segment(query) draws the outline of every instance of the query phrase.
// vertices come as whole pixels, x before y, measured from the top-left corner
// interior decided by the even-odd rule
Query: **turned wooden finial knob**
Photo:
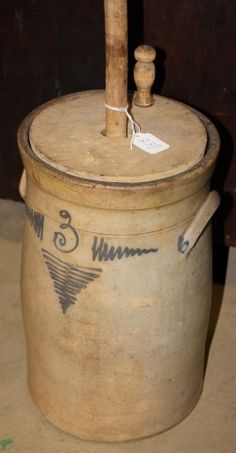
[[[137,91],[134,97],[134,103],[139,106],[144,107],[150,106],[154,103],[154,99],[151,93],[151,89],[155,79],[155,66],[153,62],[156,57],[156,50],[152,46],[146,45],[142,45],[137,47],[134,53],[135,58],[137,61],[134,68],[134,79],[137,87]]]

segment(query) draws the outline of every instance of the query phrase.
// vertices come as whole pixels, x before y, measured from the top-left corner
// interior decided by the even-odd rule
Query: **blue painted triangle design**
[[[53,283],[55,291],[57,294],[64,314],[66,313],[67,309],[77,301],[77,296],[82,290],[86,289],[88,285],[101,276],[102,269],[98,268],[93,268],[77,266],[72,265],[56,257],[46,250],[42,249],[43,256]]]

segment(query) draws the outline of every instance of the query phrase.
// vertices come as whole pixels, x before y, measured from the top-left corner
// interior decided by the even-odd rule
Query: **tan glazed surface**
[[[61,131],[64,114],[66,132],[77,127],[74,106],[80,101],[84,102],[83,113],[89,94],[68,96],[34,112],[24,121],[19,132],[19,145],[26,172],[21,182],[21,191],[26,203],[26,217],[22,264],[22,303],[28,354],[28,374],[30,391],[37,405],[45,416],[57,426],[83,439],[120,442],[149,436],[167,429],[186,417],[198,400],[202,388],[205,344],[211,297],[211,231],[209,220],[219,201],[215,193],[209,195],[209,182],[214,168],[219,146],[218,135],[209,121],[179,104],[172,103],[182,115],[172,117],[173,124],[183,121],[182,127],[175,127],[171,134],[164,113],[159,124],[164,135],[159,137],[170,143],[178,158],[172,169],[174,175],[166,177],[165,159],[153,159],[152,164],[141,150],[128,151],[127,139],[121,139],[119,151],[112,146],[110,139],[99,134],[96,142],[94,138],[103,110],[103,105],[87,118],[87,146],[85,137],[76,143],[74,135],[68,148],[63,141],[65,130]],[[172,101],[158,97],[155,108],[169,106],[171,117]],[[109,174],[107,152],[118,166],[113,165]],[[71,102],[72,108],[70,119],[66,112]],[[58,106],[58,124],[53,118]],[[63,151],[63,142],[72,154]],[[156,128],[150,131],[157,133],[158,121],[154,121]],[[89,149],[92,160],[86,159]],[[59,137],[56,145],[52,137]],[[129,169],[133,158],[135,165]]]

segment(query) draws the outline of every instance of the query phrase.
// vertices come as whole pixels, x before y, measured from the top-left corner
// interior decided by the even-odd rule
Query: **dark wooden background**
[[[16,131],[23,117],[34,108],[49,99],[71,92],[104,87],[104,25],[102,0],[0,0],[0,197],[18,199],[18,184],[22,168],[16,144]],[[133,90],[132,72],[134,60],[133,55],[134,48],[143,42],[154,45],[158,51],[156,92],[178,99],[197,108],[208,115],[216,125],[221,136],[222,144],[221,153],[213,183],[222,194],[223,201],[215,221],[217,226],[217,240],[236,245],[236,209],[233,205],[236,191],[236,159],[232,149],[236,139],[235,86],[236,60],[234,51],[236,42],[235,2],[231,0],[180,0],[176,3],[171,0],[128,0],[129,18],[129,40],[130,66],[129,87]]]

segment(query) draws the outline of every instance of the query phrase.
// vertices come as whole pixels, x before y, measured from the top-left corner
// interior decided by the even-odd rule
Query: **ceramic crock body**
[[[212,287],[211,270],[211,228],[209,223],[188,255],[181,254],[179,241],[208,195],[210,178],[214,168],[219,146],[217,133],[209,121],[203,119],[209,138],[205,157],[195,167],[179,175],[150,183],[132,184],[95,183],[66,175],[42,162],[33,154],[28,142],[28,131],[33,114],[22,124],[19,134],[19,144],[26,172],[22,187],[26,204],[26,217],[22,261],[22,304],[28,356],[28,378],[31,395],[43,414],[58,427],[81,438],[102,441],[125,441],[144,437],[159,433],[178,423],[192,410],[200,395],[203,381],[204,354]]]

